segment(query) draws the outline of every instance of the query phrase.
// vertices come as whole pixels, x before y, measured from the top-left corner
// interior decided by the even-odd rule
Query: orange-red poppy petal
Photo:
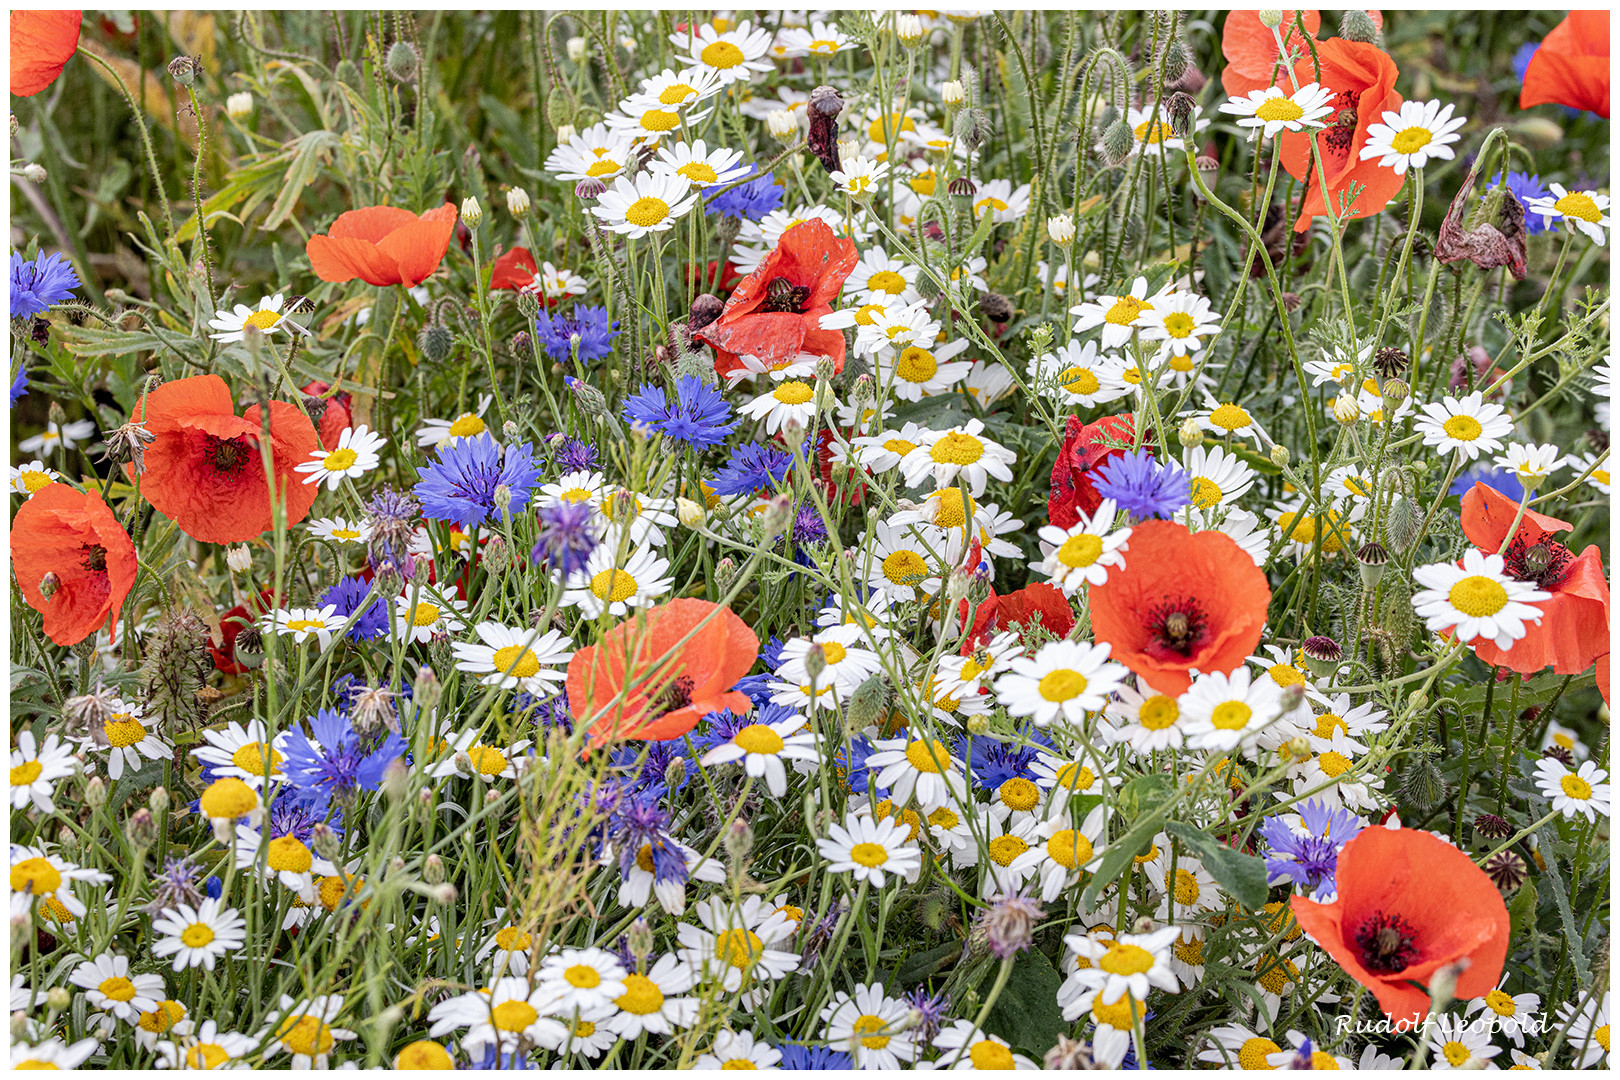
[[[499,256],[491,263],[490,289],[518,289],[531,284],[538,271],[534,258],[527,248],[519,246],[510,249]]]
[[[1222,85],[1229,96],[1239,96],[1273,85],[1272,72],[1275,67],[1278,78],[1286,75],[1286,70],[1275,63],[1279,55],[1274,32],[1261,23],[1256,10],[1229,11],[1223,27],[1222,52],[1227,64],[1221,74]],[[1305,43],[1298,31],[1293,10],[1282,11],[1283,20],[1278,29],[1287,32],[1286,42],[1294,49],[1305,50]],[[1321,14],[1315,10],[1304,10],[1305,27],[1314,38],[1320,28]]]
[[[21,506],[11,524],[11,552],[17,583],[26,603],[43,614],[43,630],[51,640],[62,646],[77,644],[106,624],[116,628],[116,615],[137,576],[137,559],[133,542],[97,492],[81,492],[67,484],[53,483],[39,490]],[[47,573],[56,575],[57,584],[50,598],[45,598],[39,585]],[[100,568],[87,565],[86,549],[99,549]]]
[[[1607,119],[1610,114],[1610,12],[1602,10],[1574,10],[1546,37],[1526,68],[1520,99],[1522,109],[1548,102],[1594,112]]]
[[[444,258],[455,229],[457,210],[453,204],[447,203],[437,209],[424,213],[420,219],[395,230],[376,243],[378,250],[384,255],[394,259],[398,268],[398,282],[409,287],[418,284],[434,272]]]
[[[334,222],[328,233],[333,239],[357,239],[375,245],[396,230],[418,221],[420,216],[401,207],[391,206],[372,206],[360,208],[343,213]]]
[[[306,244],[306,254],[315,275],[322,280],[333,283],[342,283],[358,278],[366,283],[380,286],[398,283],[402,278],[396,259],[382,253],[374,243],[354,238],[334,238],[324,235],[313,235]]]
[[[77,49],[82,21],[82,11],[43,10],[39,11],[12,11],[10,17],[10,87],[12,95],[31,96],[44,90],[54,82]]]
[[[1468,540],[1483,551],[1494,555],[1500,549],[1518,513],[1519,503],[1481,481],[1476,483],[1461,499],[1462,528]],[[1528,537],[1533,529],[1543,534],[1574,529],[1571,523],[1526,508],[1518,531]]]

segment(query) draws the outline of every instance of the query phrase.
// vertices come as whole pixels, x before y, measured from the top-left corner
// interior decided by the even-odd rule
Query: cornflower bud
[[[482,222],[483,212],[476,197],[468,196],[461,205],[460,212],[463,219],[469,229],[476,230]]]
[[[403,800],[409,793],[410,767],[402,757],[395,759],[385,768],[381,785],[384,792],[393,801]]]
[[[522,187],[516,187],[506,190],[505,199],[509,213],[515,217],[523,215],[530,209],[531,203],[529,194]]]
[[[100,776],[91,776],[86,783],[84,797],[85,803],[93,809],[101,808],[107,802],[107,792],[105,783]]]
[[[148,804],[154,813],[161,814],[167,811],[171,804],[170,796],[164,787],[160,785],[153,788],[148,799]]]
[[[23,167],[22,173],[24,178],[35,185],[42,184],[47,178],[47,170],[41,165],[36,162],[32,162]]]
[[[635,960],[638,971],[645,969],[655,944],[653,932],[645,917],[638,917],[629,928],[626,935],[628,949]]]
[[[736,563],[729,557],[724,557],[717,563],[714,571],[716,590],[723,595],[728,592],[735,579],[736,573]]]
[[[342,856],[341,845],[336,832],[323,822],[318,822],[310,828],[311,845],[315,852],[323,858],[329,861],[336,861]]]
[[[229,118],[238,121],[244,120],[252,114],[254,107],[254,99],[251,92],[244,91],[227,96],[226,104],[226,113]]]
[[[444,905],[448,905],[454,903],[458,896],[458,891],[454,885],[449,883],[442,883],[433,889],[432,898],[434,902]]]
[[[446,880],[446,873],[442,859],[436,854],[429,854],[424,860],[422,866],[422,876],[424,881],[431,885],[440,885]]]
[[[437,707],[443,696],[443,688],[432,667],[423,665],[418,671],[414,681],[412,699],[419,712],[423,713],[430,712]]]
[[[1065,247],[1072,243],[1076,234],[1075,224],[1072,216],[1065,212],[1049,218],[1047,222],[1047,230],[1049,238],[1053,243],[1061,247]]]

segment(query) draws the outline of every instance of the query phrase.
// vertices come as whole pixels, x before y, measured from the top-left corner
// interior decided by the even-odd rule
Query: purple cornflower
[[[983,931],[988,949],[999,958],[1006,959],[1022,952],[1032,944],[1034,929],[1044,915],[1044,907],[1033,899],[1015,893],[998,899],[980,913],[976,921],[978,927]]]
[[[800,504],[796,513],[792,527],[792,539],[797,548],[803,549],[811,545],[827,542],[829,533],[827,523],[822,516],[820,511],[812,502],[806,501]]]
[[[29,261],[14,251],[11,256],[10,297],[10,315],[12,319],[28,319],[45,311],[52,305],[72,298],[72,291],[82,284],[72,266],[64,261],[61,253],[41,254]]]
[[[865,794],[870,786],[879,798],[887,797],[888,789],[874,786],[876,771],[866,766],[866,759],[877,751],[872,742],[864,736],[854,736],[847,749],[841,745],[834,751],[833,762],[835,773],[847,774],[846,787],[851,793]]]
[[[595,447],[591,444],[569,436],[559,435],[551,435],[550,464],[564,472],[595,470],[598,463],[598,453]]]
[[[1505,186],[1526,211],[1524,222],[1525,233],[1534,236],[1545,231],[1557,231],[1557,221],[1549,221],[1540,215],[1528,213],[1530,199],[1550,197],[1551,193],[1542,183],[1538,174],[1528,174],[1516,171],[1508,171],[1504,182],[1503,175],[1499,172],[1490,180],[1490,187]]]
[[[757,222],[780,206],[782,202],[782,189],[776,185],[773,173],[765,173],[725,191],[718,185],[705,190],[705,197],[711,196],[716,191],[723,191],[706,204],[705,211],[710,216],[731,216]]]
[[[729,462],[715,473],[709,482],[710,488],[718,495],[725,497],[771,492],[784,482],[792,466],[793,458],[791,453],[766,444],[744,444],[734,451]]]
[[[930,1042],[937,1035],[948,1018],[948,1013],[951,997],[947,991],[932,995],[926,987],[920,987],[903,997],[920,1016],[916,1029],[916,1039]]]
[[[335,795],[341,797],[377,789],[389,764],[405,753],[406,743],[397,733],[389,732],[379,740],[363,738],[355,732],[348,718],[336,710],[323,709],[308,720],[314,738],[295,728],[289,735],[285,749],[287,782],[306,795],[312,804],[325,806]]]
[[[1336,895],[1336,865],[1339,851],[1360,832],[1365,823],[1348,809],[1332,808],[1320,800],[1309,800],[1299,806],[1299,816],[1307,834],[1299,835],[1279,816],[1268,817],[1257,830],[1270,849],[1265,856],[1268,874],[1268,885],[1291,881],[1312,894],[1314,901],[1326,902]]]
[[[748,696],[756,708],[768,705],[774,692],[771,686],[774,676],[767,671],[759,674],[743,676],[732,689]]]
[[[601,359],[611,354],[613,347],[612,339],[620,333],[618,320],[610,322],[605,306],[576,305],[568,315],[541,312],[536,319],[537,340],[552,359],[560,361],[571,360],[576,342],[580,361]]]
[[[265,827],[272,837],[291,836],[307,846],[312,840],[314,825],[323,823],[341,838],[343,815],[342,808],[312,801],[304,790],[289,786],[283,789],[269,806]]]
[[[1189,475],[1182,469],[1161,467],[1149,451],[1138,449],[1116,458],[1101,468],[1094,486],[1099,495],[1112,500],[1136,519],[1169,518],[1179,509],[1191,501]]]
[[[199,863],[189,855],[180,858],[165,856],[163,869],[153,883],[153,899],[140,910],[155,914],[183,903],[195,906],[204,897],[204,891],[196,885],[197,874],[201,868]]]
[[[573,719],[568,703],[566,693],[559,693],[547,698],[541,698],[521,691],[514,699],[511,711],[514,715],[528,718],[539,731],[558,728],[567,733],[572,731]]]
[[[564,576],[583,570],[600,540],[594,522],[595,510],[586,502],[566,502],[542,508],[538,513],[539,525],[537,541],[531,553],[531,560],[537,564],[544,563]]]
[[[421,480],[414,489],[428,517],[455,523],[468,530],[493,517],[505,517],[526,506],[541,473],[529,443],[501,447],[486,433],[473,438],[464,438],[439,450],[439,459],[417,470]]]
[[[415,560],[408,550],[420,517],[420,507],[413,496],[389,487],[382,487],[375,492],[365,505],[366,516],[365,521],[370,531],[368,555],[372,568],[378,571],[389,569],[409,581],[414,577]]]
[[[626,401],[622,414],[627,423],[644,425],[674,441],[699,450],[721,445],[741,420],[731,419],[731,410],[717,389],[695,376],[684,376],[679,379],[673,392],[667,387],[645,386]]]
[[[337,616],[346,620],[355,613],[371,591],[371,583],[358,575],[344,578],[325,591],[317,600],[317,606],[335,605]],[[385,635],[389,628],[387,608],[380,599],[374,598],[345,634],[350,640],[369,641]]]
[[[640,796],[621,800],[610,817],[608,828],[609,839],[618,850],[621,875],[627,877],[635,867],[654,872],[655,883],[684,883],[690,878],[685,852],[669,833],[670,815],[651,798]]]

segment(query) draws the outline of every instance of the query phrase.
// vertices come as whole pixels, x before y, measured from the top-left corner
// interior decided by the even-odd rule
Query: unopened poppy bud
[[[254,106],[254,99],[252,93],[244,91],[227,96],[226,104],[226,113],[229,118],[240,121],[246,119],[252,114]]]
[[[227,549],[226,562],[229,569],[234,572],[244,573],[252,568],[252,551],[246,544],[233,546]]]
[[[311,845],[317,855],[329,861],[334,861],[340,858],[342,853],[339,839],[335,831],[324,822],[318,822],[310,828],[310,837]]]
[[[47,178],[48,174],[46,169],[36,162],[32,162],[23,167],[22,173],[24,178],[34,184],[42,184]]]
[[[766,120],[769,133],[773,138],[783,142],[789,142],[797,138],[799,128],[797,121],[791,112],[784,110],[774,110],[767,115]]]
[[[1262,25],[1269,29],[1274,29],[1281,25],[1285,12],[1279,9],[1259,9],[1257,13],[1258,18]]]
[[[882,675],[873,675],[858,686],[846,705],[846,714],[852,727],[859,729],[876,722],[882,714],[888,702],[888,691],[887,684]]]
[[[531,203],[530,197],[526,190],[520,187],[507,189],[505,199],[509,213],[516,217],[525,214],[530,209]]]
[[[1101,143],[1100,149],[1105,163],[1110,166],[1120,165],[1129,156],[1135,141],[1135,137],[1130,127],[1124,119],[1118,119],[1105,130]]]
[[[476,197],[470,196],[462,202],[460,210],[461,216],[468,228],[476,230],[482,222],[483,212]]]
[[[142,807],[130,815],[126,827],[126,835],[131,847],[142,852],[151,848],[157,840],[158,829],[155,817],[149,809]]]
[[[1182,446],[1186,448],[1193,448],[1201,445],[1204,440],[1204,432],[1195,419],[1187,418],[1181,425],[1178,432],[1179,440]]]
[[[1433,1009],[1443,1009],[1455,996],[1457,980],[1472,964],[1471,958],[1464,956],[1442,966],[1430,977],[1428,987]]]
[[[448,328],[435,321],[424,326],[417,335],[417,345],[423,359],[434,365],[443,364],[449,359],[454,348],[455,342],[454,336]]]
[[[100,776],[92,776],[86,781],[84,799],[87,805],[94,809],[101,807],[106,803],[107,797],[106,785]]]
[[[678,518],[681,524],[690,529],[696,529],[704,523],[706,516],[705,510],[701,504],[685,497],[678,497],[676,501]]]
[[[941,85],[941,100],[947,107],[960,107],[966,101],[966,93],[962,82],[958,80],[950,80]]]
[[[419,59],[416,49],[408,42],[402,40],[394,43],[386,54],[385,65],[390,76],[399,82],[408,84],[414,81],[417,74]]]
[[[38,585],[38,589],[42,597],[46,600],[50,600],[59,588],[61,583],[58,575],[53,571],[47,571],[41,578]]]
[[[982,297],[979,303],[979,309],[992,323],[1004,324],[1010,321],[1015,311],[1012,301],[1007,297],[997,293],[989,292]]]
[[[896,35],[902,44],[908,47],[914,47],[923,41],[926,34],[921,18],[914,14],[900,14],[896,20]]]
[[[1178,83],[1186,73],[1190,61],[1185,44],[1178,38],[1172,38],[1165,48],[1162,69],[1162,80],[1167,85]]]
[[[1371,44],[1377,40],[1378,27],[1367,10],[1352,9],[1345,12],[1341,20],[1339,36],[1349,41]]]
[[[1291,459],[1291,455],[1287,447],[1278,443],[1272,447],[1269,455],[1272,463],[1280,468],[1286,468],[1289,464]]]
[[[1075,224],[1072,216],[1068,213],[1062,213],[1049,218],[1047,222],[1047,230],[1049,238],[1055,245],[1066,246],[1073,242],[1076,234]]]
[[[652,929],[644,917],[638,917],[629,928],[626,934],[626,943],[631,955],[635,960],[638,971],[644,969],[652,953],[655,942]]]
[[[184,87],[189,87],[193,85],[199,72],[199,66],[191,56],[183,55],[171,60],[168,65],[169,73],[177,85]]]
[[[72,994],[64,987],[52,987],[45,997],[48,1008],[54,1011],[62,1011],[70,1007],[72,1003]]]

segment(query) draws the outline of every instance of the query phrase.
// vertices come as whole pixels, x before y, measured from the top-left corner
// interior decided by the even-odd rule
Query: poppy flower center
[[[1072,870],[1089,862],[1093,854],[1093,847],[1089,839],[1075,829],[1064,829],[1054,833],[1047,842],[1047,854],[1054,862],[1067,869]]]
[[[884,559],[882,565],[884,576],[890,581],[899,585],[912,585],[924,579],[927,575],[927,567],[920,555],[908,550],[904,550],[893,553]]]
[[[738,45],[725,41],[716,41],[703,48],[699,55],[704,64],[719,69],[728,69],[743,63],[746,57]]]
[[[1569,774],[1562,778],[1560,785],[1565,794],[1572,798],[1583,801],[1590,800],[1593,790],[1590,784],[1579,776],[1574,774]]]
[[[906,758],[909,764],[920,772],[936,774],[942,772],[942,765],[949,765],[949,751],[945,744],[936,740],[931,742],[918,740],[910,743],[906,751]]]
[[[774,755],[781,751],[785,745],[783,739],[768,726],[760,724],[750,724],[743,728],[734,736],[733,741],[747,753]]]
[[[253,449],[246,438],[241,436],[230,439],[221,439],[211,434],[205,436],[204,459],[218,475],[234,478],[242,472]]]
[[[659,717],[691,704],[694,681],[690,676],[680,676],[660,690],[652,699],[652,707],[655,711],[654,716]]]
[[[252,326],[261,331],[267,330],[273,327],[279,322],[281,317],[279,313],[273,311],[261,310],[254,313],[244,320],[244,326]]]
[[[962,465],[971,465],[983,456],[984,450],[982,442],[973,436],[962,433],[952,433],[936,441],[929,452],[934,462]]]
[[[1058,554],[1059,561],[1070,568],[1082,568],[1091,566],[1102,553],[1103,546],[1101,538],[1089,533],[1067,538],[1060,548]]]
[[[862,866],[871,867],[881,866],[888,861],[888,854],[884,846],[874,843],[861,843],[853,846],[851,850],[851,860]]]
[[[623,1011],[637,1015],[646,1015],[657,1012],[663,1005],[664,995],[657,985],[645,976],[638,973],[630,973],[625,979],[626,991],[616,1002]]]
[[[716,171],[705,162],[697,161],[684,164],[676,170],[678,174],[684,176],[695,183],[706,184],[711,184],[717,181],[718,175]]]
[[[1522,536],[1515,536],[1504,555],[1505,567],[1512,576],[1521,581],[1533,582],[1540,588],[1547,589],[1557,586],[1565,576],[1572,553],[1564,545],[1545,538],[1532,545],[1527,545]]]
[[[1388,974],[1401,971],[1412,964],[1420,954],[1415,944],[1416,929],[1400,915],[1387,915],[1381,912],[1366,919],[1354,934],[1354,941],[1364,968],[1376,974]]]
[[[1448,594],[1448,601],[1458,610],[1469,617],[1483,617],[1495,614],[1508,604],[1508,594],[1499,582],[1481,575],[1473,575],[1456,583]]]
[[[1192,317],[1184,313],[1174,312],[1164,317],[1163,324],[1165,330],[1173,339],[1184,339],[1191,335],[1196,325]]]
[[[1164,651],[1186,658],[1191,656],[1205,635],[1205,617],[1197,605],[1186,601],[1173,601],[1160,606],[1150,614],[1147,624],[1149,631],[1149,651]]]
[[[11,868],[10,885],[13,892],[28,892],[36,896],[55,892],[62,884],[61,874],[46,858],[33,857],[20,862]]]
[[[1464,415],[1452,416],[1444,422],[1443,429],[1448,436],[1456,441],[1470,442],[1479,438],[1482,432],[1482,425],[1473,417]]]
[[[1108,324],[1123,326],[1132,326],[1143,310],[1151,310],[1152,305],[1131,295],[1117,297],[1103,317]]]
[[[1286,97],[1275,96],[1267,99],[1253,112],[1256,118],[1269,122],[1285,122],[1299,120],[1304,114],[1303,107]]]
[[[1566,217],[1572,217],[1592,223],[1600,222],[1602,215],[1594,200],[1587,194],[1579,192],[1572,192],[1558,199],[1554,204],[1554,208]]]
[[[494,1026],[500,1031],[523,1031],[538,1019],[538,1011],[525,1001],[515,1000],[501,1003],[491,1010],[491,1018]]]
[[[935,376],[939,366],[931,352],[916,346],[909,346],[902,352],[896,365],[896,375],[900,378],[913,383],[925,383]]]
[[[1092,370],[1076,367],[1068,367],[1061,372],[1058,377],[1059,382],[1068,392],[1083,396],[1094,394],[1100,389],[1100,381]]]
[[[1006,867],[1029,848],[1027,842],[1016,836],[1006,835],[997,838],[989,843],[989,852],[992,860],[1001,866]]]
[[[81,545],[81,567],[85,570],[95,573],[105,572],[107,551],[102,545]]]
[[[796,285],[785,276],[779,276],[772,279],[766,286],[766,298],[760,309],[764,312],[801,314],[812,291],[810,287]]]
[[[808,402],[813,395],[812,389],[805,382],[798,380],[787,380],[782,383],[772,392],[777,401],[790,405],[799,405]]]

